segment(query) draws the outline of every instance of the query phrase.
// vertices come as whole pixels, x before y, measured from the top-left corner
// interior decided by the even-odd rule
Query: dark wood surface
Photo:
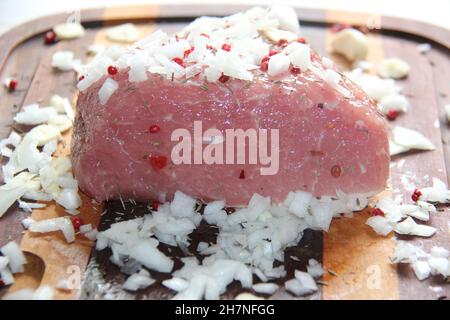
[[[90,43],[104,42],[104,26],[131,20],[141,26],[143,30],[151,30],[156,26],[172,32],[187,23],[191,17],[207,14],[224,15],[242,10],[244,6],[182,6],[145,6],[122,9],[99,9],[82,11],[81,18],[88,29],[87,36],[77,40],[61,42],[53,46],[44,46],[42,33],[57,23],[63,22],[67,16],[63,14],[33,21],[17,27],[0,38],[0,78],[15,76],[20,82],[17,92],[9,93],[2,89],[0,103],[0,139],[9,135],[14,114],[25,103],[38,102],[45,104],[53,93],[72,97],[76,96],[74,73],[60,73],[52,71],[49,63],[54,50],[65,49],[75,51],[76,56],[85,60],[84,51]],[[371,33],[371,58],[378,60],[384,57],[399,56],[413,65],[410,77],[400,82],[410,99],[412,110],[390,125],[401,125],[419,130],[433,142],[437,150],[430,152],[411,153],[393,159],[392,174],[393,189],[399,189],[407,198],[409,194],[401,180],[402,175],[415,173],[418,186],[428,185],[430,177],[438,177],[448,182],[447,168],[450,163],[450,133],[443,111],[443,103],[450,103],[450,66],[449,61],[450,31],[419,22],[391,18],[377,17],[381,30]],[[435,299],[449,294],[449,286],[436,277],[419,283],[408,266],[397,268],[388,264],[388,257],[397,241],[393,237],[385,238],[375,236],[364,223],[368,215],[363,213],[351,220],[345,218],[334,221],[329,234],[308,231],[299,246],[286,250],[286,265],[290,276],[296,268],[304,270],[308,258],[315,258],[337,274],[326,273],[323,279],[327,284],[316,294],[306,299],[338,299],[342,298],[397,299]],[[161,286],[160,281],[168,276],[152,273],[158,282],[135,296],[123,293],[118,289],[125,278],[116,267],[109,262],[109,251],[93,253],[83,289],[73,295],[58,294],[57,298],[98,298],[109,292],[126,298],[149,299],[166,299],[174,294]],[[368,16],[308,9],[298,9],[305,37],[319,53],[329,55],[326,50],[330,34],[327,27],[333,22],[349,22],[360,24],[367,20]],[[23,230],[19,222],[28,215],[14,205],[0,221],[0,246],[12,239],[26,244],[37,239],[28,236],[23,239]],[[438,228],[437,234],[430,239],[412,239],[414,243],[423,245],[428,248],[435,245],[448,247],[450,242],[448,227],[450,213],[446,207],[432,218],[430,224]],[[42,269],[42,261],[51,261],[34,251],[35,247],[25,246],[30,249],[29,257],[30,265],[39,267],[29,269],[40,270],[29,276],[18,276],[17,289],[31,283],[36,287],[40,282],[39,277],[49,278]],[[379,289],[368,289],[366,283],[372,266],[379,266],[383,280]],[[112,202],[105,205],[107,212],[101,219],[100,228],[105,229],[114,219],[119,203]],[[215,237],[211,229],[204,225],[193,236],[192,249],[200,239]],[[416,45],[423,42],[432,42],[433,50],[425,55],[418,54]],[[241,288],[234,282],[223,298],[233,298]],[[90,243],[83,242],[80,246],[80,256],[89,256]],[[144,206],[139,205],[125,218],[144,213]],[[281,289],[272,297],[277,299],[292,298]],[[94,222],[100,218],[93,210],[89,205],[83,216],[95,215]],[[428,286],[443,286],[443,291],[439,293],[433,292]],[[48,242],[58,235],[49,235],[38,240]],[[180,257],[182,253],[172,248],[173,257]],[[109,285],[106,291],[99,283],[100,279]],[[85,268],[87,259],[81,259],[80,266]],[[62,213],[52,207],[52,215]],[[300,261],[289,259],[292,255],[298,257]],[[403,158],[405,163],[400,168],[399,163]],[[0,290],[0,295],[6,291]]]

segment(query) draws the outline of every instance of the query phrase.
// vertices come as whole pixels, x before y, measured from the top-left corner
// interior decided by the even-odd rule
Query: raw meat
[[[205,69],[191,78],[168,76],[145,71],[145,80],[130,81],[131,67],[121,67],[116,75],[104,75],[80,93],[77,105],[77,113],[72,145],[72,156],[74,172],[82,190],[99,201],[118,198],[144,200],[169,198],[178,190],[204,201],[223,199],[230,205],[245,205],[254,193],[272,197],[273,201],[283,201],[289,191],[306,190],[317,196],[336,195],[337,190],[347,193],[372,195],[384,190],[389,173],[389,160],[388,133],[384,117],[378,111],[376,104],[360,88],[338,73],[328,60],[324,60],[312,51],[310,68],[299,70],[290,68],[276,75],[271,75],[262,67],[249,70],[252,80],[244,80],[234,77],[212,81],[204,80]],[[184,128],[193,133],[194,121],[201,120],[203,129],[216,128],[224,133],[226,129],[279,129],[279,171],[273,175],[260,175],[261,164],[172,164],[171,151],[178,141],[170,141],[173,130]],[[113,79],[117,85],[101,100],[99,94],[106,79]],[[271,48],[281,48],[265,39]],[[148,130],[152,126],[158,126],[159,130]]]

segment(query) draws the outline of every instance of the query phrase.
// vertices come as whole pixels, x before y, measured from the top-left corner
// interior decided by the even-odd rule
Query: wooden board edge
[[[166,4],[162,5],[151,5],[117,6],[106,9],[104,8],[84,9],[80,11],[81,23],[122,21],[127,20],[138,20],[160,18],[180,18],[197,17],[203,15],[224,15],[248,9],[250,5],[236,5],[224,6],[219,4],[201,5],[183,5]],[[34,19],[12,28],[0,37],[0,47],[4,48],[0,53],[0,68],[2,68],[10,52],[20,43],[32,37],[51,29],[57,23],[65,21],[70,15],[69,13],[59,13]],[[394,31],[422,37],[450,49],[450,30],[428,23],[420,21],[387,16],[381,16],[380,23],[376,28],[382,31]],[[322,9],[305,8],[294,6],[300,20],[306,22],[325,23],[329,24],[336,23],[350,23],[345,17],[355,17],[354,24],[359,25],[367,24],[367,21],[360,21],[359,16],[368,17],[368,13],[349,12],[332,10],[335,14],[329,15],[323,20],[324,14]]]

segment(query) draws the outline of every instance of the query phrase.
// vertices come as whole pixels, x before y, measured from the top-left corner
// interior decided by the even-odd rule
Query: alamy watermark
[[[175,165],[186,164],[234,164],[241,165],[245,164],[260,165],[260,175],[274,175],[278,173],[279,167],[279,129],[225,129],[223,134],[219,129],[214,128],[210,128],[203,132],[203,126],[202,121],[194,121],[193,135],[189,130],[182,128],[174,130],[171,135],[171,141],[176,143],[171,152],[171,160]]]

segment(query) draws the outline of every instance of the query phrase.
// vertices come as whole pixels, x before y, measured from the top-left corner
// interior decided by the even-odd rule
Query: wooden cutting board
[[[391,164],[392,188],[402,193],[405,199],[410,196],[410,185],[425,186],[430,184],[431,176],[450,182],[447,173],[450,162],[450,131],[445,119],[443,105],[450,102],[450,31],[420,22],[393,18],[341,12],[297,8],[304,36],[319,53],[330,56],[327,50],[330,38],[329,26],[334,23],[349,23],[360,26],[368,24],[376,28],[369,36],[370,41],[369,60],[375,62],[385,57],[400,57],[413,65],[409,78],[399,82],[411,103],[411,110],[389,125],[400,125],[418,130],[431,140],[436,147],[435,151],[411,153],[393,158]],[[6,137],[11,130],[13,115],[24,105],[36,102],[45,105],[53,93],[76,99],[75,76],[72,72],[63,73],[52,70],[50,63],[53,52],[64,49],[74,51],[77,58],[86,60],[86,48],[93,43],[111,44],[105,39],[105,27],[126,22],[135,22],[145,35],[158,27],[170,33],[178,30],[195,18],[202,15],[225,15],[244,10],[246,6],[138,6],[81,11],[81,19],[88,33],[82,38],[49,46],[43,45],[43,33],[56,24],[66,21],[68,14],[61,14],[35,20],[17,27],[0,38],[0,79],[11,76],[19,80],[19,89],[10,94],[3,88],[0,99],[0,139]],[[386,238],[375,235],[364,223],[370,215],[364,211],[353,218],[334,219],[329,233],[307,231],[299,245],[286,250],[286,265],[289,278],[296,269],[304,269],[308,259],[313,258],[323,263],[328,272],[323,277],[319,292],[305,299],[436,299],[450,296],[449,284],[438,278],[418,282],[409,266],[397,266],[389,264],[389,257],[397,240],[393,235]],[[60,234],[35,235],[24,231],[19,221],[30,215],[13,206],[0,220],[0,246],[11,240],[17,241],[26,253],[28,262],[24,273],[16,275],[16,283],[8,288],[0,289],[0,296],[26,287],[35,288],[42,284],[54,286],[63,279],[80,278],[82,285],[70,291],[56,290],[56,299],[130,298],[135,299],[168,299],[174,294],[159,284],[168,275],[151,273],[158,281],[147,289],[135,294],[126,293],[119,288],[125,277],[109,260],[110,251],[92,252],[93,243],[79,235],[74,244],[67,244]],[[85,222],[90,223],[102,230],[119,218],[131,218],[145,213],[145,204],[125,203],[125,209],[119,201],[94,205],[88,197],[83,196],[82,216]],[[450,247],[449,209],[444,207],[438,214],[433,215],[430,224],[439,230],[431,239],[401,237],[429,249],[435,245]],[[34,211],[31,216],[36,220],[65,215],[59,206],[51,204],[44,209]],[[198,241],[215,239],[212,230],[203,225],[192,237],[191,251],[196,248]],[[415,46],[425,42],[432,43],[433,49],[425,55],[419,53]],[[223,298],[232,298],[242,290],[237,283],[233,283]],[[64,135],[66,145],[57,151],[61,154],[70,154],[70,132]],[[175,258],[184,255],[178,249],[163,247],[163,251]],[[282,288],[271,299],[292,299]],[[338,57],[333,57],[345,68],[345,62]],[[178,259],[175,267],[182,266]]]

